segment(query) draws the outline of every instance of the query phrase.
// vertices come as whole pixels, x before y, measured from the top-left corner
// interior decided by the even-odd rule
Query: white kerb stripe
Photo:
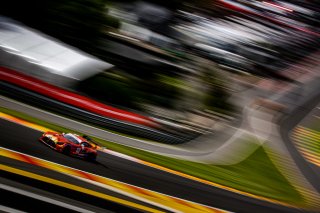
[[[30,192],[20,189],[2,184],[0,184],[0,188],[5,190],[13,192],[19,194],[29,197],[46,202],[69,209],[80,212],[89,213],[93,213],[95,212],[91,211],[81,208],[75,206],[50,198],[46,197]]]
[[[0,206],[0,210],[4,212],[13,213],[24,213],[26,212],[22,211],[5,206],[1,205]]]

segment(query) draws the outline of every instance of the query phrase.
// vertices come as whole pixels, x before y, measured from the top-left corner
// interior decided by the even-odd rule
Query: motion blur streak
[[[262,200],[281,205],[289,207],[295,207],[295,206],[275,200],[264,197],[259,196],[245,192],[229,187],[219,184],[198,178],[187,174],[163,167],[163,166],[158,165],[145,161],[129,156],[106,149],[103,149],[100,151],[110,154],[132,161],[167,172],[173,174],[192,180],[199,182],[229,191],[257,199]],[[17,154],[16,152],[12,152],[4,149],[0,147],[0,155],[4,156],[18,160],[30,163],[30,162],[34,163],[35,158],[31,158],[34,160],[26,161],[26,159],[32,159],[29,157],[22,157],[21,158],[22,154]],[[0,118],[3,118],[12,122],[15,122],[22,125],[28,126],[30,123],[5,114],[0,112]],[[60,165],[58,171],[78,176],[80,173],[80,178],[86,173],[80,172],[79,174],[78,170],[74,170],[66,169]],[[52,163],[43,163],[37,160],[38,164],[37,165],[47,168],[55,170],[57,169],[56,165]],[[89,178],[90,180],[95,180],[95,178]],[[88,178],[86,174],[83,178]],[[158,198],[153,201],[158,202]],[[36,129],[40,131],[42,129]],[[166,204],[166,202],[163,203]]]
[[[39,166],[69,175],[86,179],[110,186],[125,192],[151,201],[154,203],[159,203],[170,208],[177,210],[174,212],[206,212],[223,213],[228,211],[221,210],[211,207],[201,205],[196,203],[162,194],[135,186],[126,184],[121,182],[75,169],[27,155],[10,150],[0,147],[0,156],[2,156],[10,158],[28,163]],[[142,209],[146,208],[139,205],[103,194],[66,183],[49,178],[27,172],[21,170],[10,168],[4,165],[0,165],[1,170],[9,171],[26,176],[51,183],[71,189],[82,192],[86,193],[102,198],[110,200]]]
[[[104,199],[109,200],[115,202],[133,207],[150,212],[152,212],[157,213],[162,211],[160,211],[153,209],[137,204],[121,199],[104,194],[97,192],[84,188],[71,184],[67,183],[57,180],[43,176],[35,174],[22,170],[3,165],[0,164],[0,170],[1,170],[13,173],[27,177],[42,181],[48,183],[67,188],[72,190],[77,191],[95,196]]]
[[[10,191],[15,193],[36,199],[42,201],[46,202],[60,206],[62,206],[67,209],[68,209],[85,213],[94,213],[94,212],[68,204],[48,197],[39,195],[35,193],[30,192],[13,187],[2,184],[0,184],[0,188],[6,190],[6,191]]]
[[[224,0],[220,0],[226,7],[237,11],[242,12],[259,17],[266,19],[271,22],[293,29],[301,31],[319,37],[320,35],[319,33],[309,30],[305,28],[295,26],[285,23],[287,22],[280,21],[276,19],[265,16],[258,13],[253,10],[236,3],[229,1]],[[274,4],[273,6],[275,6]]]
[[[30,128],[44,132],[51,131],[49,132],[53,132],[55,131],[48,128],[32,123],[29,122],[12,116],[8,115],[4,113],[0,112],[0,117],[4,119],[8,120],[12,122],[17,123],[21,125],[26,126]]]
[[[292,136],[294,141],[295,141],[297,146],[299,150],[308,161],[318,166],[320,166],[320,158],[317,153],[317,149],[318,149],[316,145],[310,149],[311,148],[308,148],[310,142],[312,142],[316,144],[320,139],[320,132],[307,128],[300,126],[298,126],[298,127],[294,129]]]
[[[292,12],[294,11],[288,8],[283,7],[275,4],[264,1],[263,2],[263,3],[277,8],[291,12]]]
[[[115,107],[108,106],[94,100],[63,89],[39,80],[34,78],[4,67],[0,67],[0,80],[2,80],[22,87],[49,97],[68,104],[99,114],[108,117],[125,121],[138,124],[143,125],[154,127],[158,126],[152,119],[137,114],[114,108]]]

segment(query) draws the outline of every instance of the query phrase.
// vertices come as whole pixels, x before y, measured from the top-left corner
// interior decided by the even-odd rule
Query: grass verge
[[[310,118],[308,123],[303,124],[303,126],[297,126],[294,132],[293,131],[294,135],[293,139],[296,143],[299,149],[304,152],[308,153],[312,155],[312,158],[314,158],[318,161],[320,161],[320,119],[316,117],[312,117],[312,118],[311,120]]]
[[[109,149],[135,157],[158,165],[203,179],[210,181],[242,191],[295,205],[304,206],[304,200],[300,193],[295,189],[277,169],[264,150],[263,147],[258,148],[254,153],[245,160],[237,164],[228,166],[221,166],[205,164],[172,158],[129,147],[103,140],[99,138],[91,137],[97,142]],[[0,107],[0,111],[5,113],[25,120],[54,130],[60,132],[74,132],[80,134],[82,133],[73,130],[40,120],[22,113]],[[251,138],[239,138],[239,144],[244,140],[256,140]]]
[[[306,127],[313,130],[317,132],[320,132],[320,119],[317,117],[313,117],[313,118],[310,123],[306,125]]]

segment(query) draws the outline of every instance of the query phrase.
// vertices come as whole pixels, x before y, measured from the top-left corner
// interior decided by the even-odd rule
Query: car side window
[[[86,142],[82,142],[81,145],[85,147],[91,147],[91,145],[90,144]]]
[[[79,142],[71,136],[67,134],[65,134],[64,137],[71,142],[75,144],[79,144]]]

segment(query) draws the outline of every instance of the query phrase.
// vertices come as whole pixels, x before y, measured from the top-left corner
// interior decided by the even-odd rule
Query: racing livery
[[[97,156],[97,150],[96,150],[98,146],[94,143],[93,143],[89,137],[85,136],[82,137],[76,134],[70,133],[62,133],[62,134],[54,132],[45,132],[39,139],[39,140],[53,149],[64,154],[78,157],[83,158],[90,161],[95,161]]]

